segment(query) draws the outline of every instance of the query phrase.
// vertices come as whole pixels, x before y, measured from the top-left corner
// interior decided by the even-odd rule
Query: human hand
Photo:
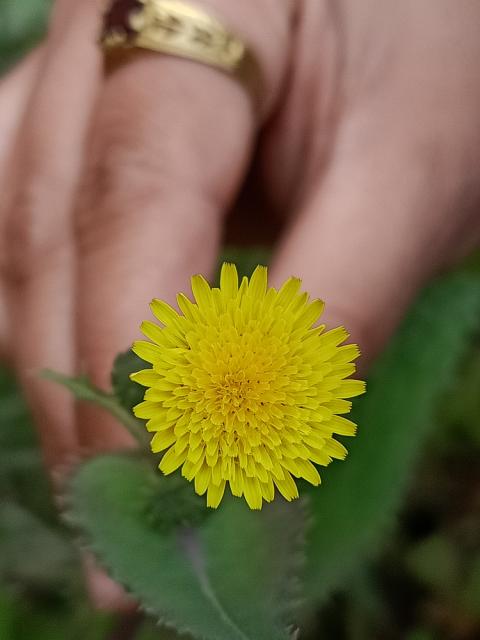
[[[292,274],[302,276],[307,290],[327,301],[327,322],[347,325],[369,358],[385,343],[418,287],[437,270],[469,250],[479,240],[480,222],[476,209],[480,179],[480,85],[477,78],[479,6],[466,0],[453,4],[445,0],[392,2],[249,0],[240,4],[219,0],[205,2],[251,44],[259,59],[265,78],[260,115],[255,115],[245,89],[217,71],[188,61],[145,52],[105,79],[101,73],[101,55],[96,44],[101,12],[95,2],[58,1],[47,42],[0,86],[0,172],[3,176],[2,284],[5,294],[4,340],[26,389],[40,429],[48,465],[60,474],[81,454],[130,445],[130,439],[108,416],[84,405],[75,411],[67,395],[35,375],[40,368],[86,372],[98,386],[108,387],[112,358],[132,341],[153,295],[173,301],[175,292],[186,289],[190,274],[213,270],[226,215],[250,166],[256,141],[259,145],[256,169],[275,216],[284,220],[284,231],[272,263],[272,278],[275,283]]]

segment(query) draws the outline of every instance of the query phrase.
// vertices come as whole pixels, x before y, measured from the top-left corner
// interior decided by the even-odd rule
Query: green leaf
[[[419,542],[408,551],[406,559],[407,565],[411,573],[421,582],[439,593],[456,594],[461,582],[461,556],[457,545],[445,535],[437,533]]]
[[[476,553],[470,561],[469,574],[467,578],[466,584],[461,595],[461,601],[465,610],[478,617],[480,610],[480,554]]]
[[[311,530],[308,553],[308,591],[315,598],[323,597],[345,577],[365,555],[371,555],[377,550],[379,537],[391,523],[408,485],[423,442],[429,431],[437,402],[449,385],[474,329],[478,327],[480,314],[480,280],[476,275],[458,274],[444,278],[426,291],[412,311],[369,379],[366,395],[356,405],[355,418],[359,426],[357,437],[348,443],[350,453],[345,463],[334,465],[324,473],[324,485],[311,493],[311,504],[314,516],[314,525]]]
[[[428,630],[422,629],[417,629],[407,634],[406,640],[435,640],[435,636]]]
[[[477,346],[470,354],[463,370],[451,392],[445,395],[441,404],[441,414],[447,424],[455,428],[446,431],[446,445],[450,442],[453,432],[453,437],[460,438],[463,442],[470,440],[474,446],[480,446],[480,395],[478,391],[480,387],[480,350]]]
[[[14,635],[15,607],[13,600],[10,596],[0,591],[0,638],[3,640],[14,640],[15,636]]]
[[[9,0],[0,0],[0,73],[39,41],[46,31],[47,19],[51,4],[51,0],[32,0],[16,2]]]
[[[173,629],[160,628],[153,620],[146,618],[139,630],[135,636],[135,640],[186,640],[186,636],[179,636]]]
[[[292,601],[298,598],[298,576],[303,538],[303,509],[301,503],[288,504],[280,499],[260,512],[253,512],[239,499],[227,499],[196,528],[177,528],[167,531],[151,518],[152,500],[161,500],[160,486],[172,482],[151,469],[147,463],[127,456],[113,455],[97,458],[83,465],[74,477],[70,490],[71,519],[85,534],[93,551],[114,577],[136,596],[147,610],[159,617],[161,622],[182,632],[189,632],[196,638],[212,640],[288,640],[287,625],[292,622],[293,608]]]
[[[147,363],[130,350],[119,354],[115,359],[112,372],[112,386],[116,397],[120,404],[131,412],[134,406],[142,402],[145,392],[145,387],[131,380],[129,376],[132,373],[145,369]]]
[[[144,426],[143,422],[135,418],[131,411],[122,406],[115,395],[106,392],[92,385],[88,378],[84,377],[71,377],[49,370],[43,370],[42,376],[59,384],[68,388],[77,399],[92,403],[106,410],[124,426],[139,443],[143,447],[149,447],[149,438]]]
[[[168,480],[159,482],[158,473],[151,487],[151,493],[147,511],[147,516],[150,523],[159,533],[170,533],[175,527],[193,527],[201,524],[207,516],[212,515],[213,511],[205,508],[205,499],[194,492],[191,485],[179,474],[171,475]]]
[[[1,406],[0,417],[0,483],[3,493],[9,476],[18,483],[18,475],[24,473],[31,479],[34,467],[37,475],[40,468],[41,458],[31,419],[24,400],[14,380],[12,373],[2,367],[0,371],[0,402]]]
[[[217,275],[215,279],[216,286],[218,286],[221,265],[225,262],[230,262],[235,264],[240,277],[246,276],[250,277],[255,269],[259,265],[268,265],[270,260],[271,251],[267,248],[258,246],[247,249],[239,247],[227,247],[223,249]]]
[[[74,550],[64,537],[57,531],[49,527],[33,514],[15,503],[4,501],[0,507],[0,546],[2,550],[0,557],[0,578],[21,582],[24,586],[50,588],[55,585],[60,586],[64,585],[75,562]]]
[[[57,593],[55,598],[47,599],[31,597],[35,594],[18,593],[15,599],[11,599],[10,626],[11,636],[5,636],[0,633],[1,640],[64,640],[68,638],[86,640],[104,640],[111,637],[120,637],[111,635],[112,619],[106,614],[93,611],[83,600],[65,601],[63,591]],[[3,613],[0,599],[0,621]],[[0,632],[3,630],[0,622]]]
[[[24,400],[22,396],[11,372],[1,366],[0,371],[0,395],[1,401],[0,424],[0,455],[7,451],[9,455],[13,449],[21,451],[30,450],[36,447],[37,441],[32,426],[32,422]],[[2,463],[6,462],[2,456],[0,459]]]

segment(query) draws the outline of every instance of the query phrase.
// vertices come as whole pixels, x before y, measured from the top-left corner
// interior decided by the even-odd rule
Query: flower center
[[[230,372],[225,374],[223,380],[217,387],[217,402],[222,413],[235,413],[238,408],[247,406],[250,400],[256,399],[255,390],[251,380],[245,378],[245,371]]]
[[[213,423],[227,432],[243,432],[246,426],[249,432],[259,426],[259,420],[269,422],[268,416],[274,405],[285,400],[286,396],[284,386],[287,378],[280,375],[284,362],[275,353],[271,339],[263,335],[265,344],[259,343],[246,345],[224,342],[220,347],[204,370],[205,375],[203,390],[206,411],[210,416]]]

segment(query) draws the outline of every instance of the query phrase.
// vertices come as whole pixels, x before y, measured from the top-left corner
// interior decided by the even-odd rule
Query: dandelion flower
[[[142,332],[150,341],[136,341],[133,351],[152,366],[131,375],[133,380],[147,387],[144,400],[133,409],[137,417],[147,420],[146,427],[152,434],[151,448],[154,453],[164,452],[158,468],[167,475],[180,468],[183,476],[194,483],[197,494],[207,493],[207,506],[215,508],[221,503],[227,483],[233,496],[243,496],[251,509],[261,509],[263,501],[273,501],[275,488],[289,501],[299,496],[294,478],[302,478],[315,486],[321,482],[316,465],[326,466],[334,459],[343,459],[347,451],[334,435],[353,436],[357,426],[342,415],[350,412],[351,402],[346,399],[364,393],[364,382],[346,378],[356,371],[353,362],[360,353],[355,344],[341,345],[349,335],[342,326],[326,331],[324,325],[316,325],[324,307],[322,300],[309,300],[308,294],[300,292],[301,280],[289,278],[279,290],[267,287],[267,268],[258,266],[250,279],[244,277],[239,285],[236,266],[223,264],[219,288],[212,288],[200,274],[191,278],[194,303],[181,293],[176,297],[181,314],[161,300],[153,299],[150,309],[163,326],[147,321],[142,323]]]

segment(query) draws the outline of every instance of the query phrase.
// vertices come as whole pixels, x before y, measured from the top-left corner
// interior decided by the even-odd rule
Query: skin
[[[0,177],[2,192],[0,215],[0,341],[3,355],[13,362],[27,394],[41,434],[46,461],[56,482],[80,456],[131,445],[129,438],[108,416],[88,406],[75,407],[67,393],[38,377],[39,368],[88,373],[97,385],[108,388],[112,358],[136,338],[140,321],[148,316],[147,304],[154,295],[173,302],[176,291],[187,291],[190,275],[213,271],[226,217],[239,192],[258,144],[254,171],[268,205],[257,216],[281,221],[283,230],[274,254],[270,278],[275,285],[291,275],[302,276],[306,291],[327,301],[326,322],[346,325],[369,361],[385,344],[416,292],[431,276],[469,252],[480,240],[480,83],[478,79],[480,4],[472,0],[363,0],[242,0],[197,0],[217,13],[252,45],[261,64],[265,80],[258,112],[241,84],[213,69],[189,61],[143,52],[104,78],[101,55],[96,44],[101,12],[97,1],[57,0],[47,41],[0,83]],[[118,606],[117,591],[103,575],[90,571],[93,595],[101,606]]]

